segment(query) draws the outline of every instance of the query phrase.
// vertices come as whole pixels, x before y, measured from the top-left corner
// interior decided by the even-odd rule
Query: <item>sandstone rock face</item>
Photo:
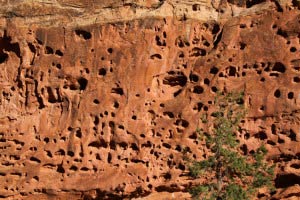
[[[300,13],[295,2],[244,2],[165,1],[159,0],[137,1],[82,1],[70,0],[44,1],[22,1],[2,0],[0,11],[0,166],[0,197],[11,199],[110,199],[140,198],[151,194],[148,199],[187,199],[187,187],[196,182],[187,176],[187,169],[183,160],[183,149],[187,150],[187,155],[201,160],[205,155],[205,145],[200,143],[195,132],[201,115],[211,110],[211,105],[217,90],[244,90],[248,112],[239,135],[245,155],[264,143],[269,151],[268,159],[277,165],[274,183],[277,190],[272,194],[260,193],[258,198],[289,199],[300,199],[300,50],[299,38],[300,28]]]

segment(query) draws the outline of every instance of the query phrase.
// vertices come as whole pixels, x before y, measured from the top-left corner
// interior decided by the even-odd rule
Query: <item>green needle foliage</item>
[[[274,165],[271,166],[264,160],[267,153],[265,146],[260,146],[255,153],[248,155],[244,155],[239,148],[239,142],[236,135],[237,130],[241,121],[246,116],[246,110],[244,106],[243,93],[230,92],[226,94],[222,93],[218,93],[214,101],[215,111],[208,115],[201,116],[202,124],[209,133],[205,133],[203,129],[196,129],[200,136],[200,140],[204,141],[209,151],[209,155],[206,160],[198,161],[191,161],[189,168],[191,176],[195,178],[204,177],[207,181],[202,184],[191,189],[190,192],[193,197],[197,199],[208,200],[244,200],[251,199],[256,193],[258,188],[267,187],[272,190],[272,181],[274,174]]]

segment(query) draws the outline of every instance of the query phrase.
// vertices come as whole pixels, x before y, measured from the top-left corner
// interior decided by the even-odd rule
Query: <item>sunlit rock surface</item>
[[[198,126],[201,115],[211,110],[216,90],[230,90],[244,91],[248,113],[238,134],[241,144],[241,150],[247,155],[264,143],[268,147],[268,161],[276,163],[275,192],[271,194],[260,192],[258,199],[300,199],[300,55],[299,51],[300,15],[297,2],[246,1],[179,1],[172,0],[100,1],[67,0],[47,1],[26,1],[0,0],[0,15],[0,197],[8,199],[122,199],[130,198],[143,199],[189,199],[188,188],[199,180],[191,180],[182,157],[184,148],[189,157],[204,159],[206,146],[198,140],[195,131]]]

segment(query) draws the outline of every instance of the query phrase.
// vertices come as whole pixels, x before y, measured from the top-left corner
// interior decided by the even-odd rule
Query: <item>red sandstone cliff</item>
[[[212,100],[217,89],[244,90],[248,114],[242,125],[239,135],[244,152],[248,153],[264,143],[269,151],[268,161],[276,163],[275,194],[259,193],[261,199],[296,199],[300,198],[300,48],[299,40],[300,18],[297,2],[255,1],[211,1],[140,0],[107,1],[85,0],[30,1],[1,0],[0,8],[0,197],[11,199],[110,199],[140,198],[149,195],[146,199],[189,199],[186,189],[194,182],[187,175],[187,170],[182,159],[182,150],[188,146],[188,155],[198,159],[203,158],[205,149],[198,141],[195,131],[202,113],[210,110]]]

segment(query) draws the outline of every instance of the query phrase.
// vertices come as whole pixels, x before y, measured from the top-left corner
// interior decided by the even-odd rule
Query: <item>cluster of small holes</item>
[[[189,38],[184,34],[175,35],[166,31],[161,25],[155,26],[151,38],[153,47],[143,59],[142,66],[135,63],[133,59],[125,54],[128,48],[118,47],[111,42],[101,43],[101,48],[92,43],[98,32],[77,29],[72,33],[78,46],[85,45],[95,62],[79,57],[74,58],[75,67],[62,60],[60,57],[69,55],[68,49],[54,47],[49,44],[43,46],[42,42],[28,44],[32,54],[38,54],[37,45],[51,62],[46,72],[41,66],[40,73],[35,70],[34,61],[32,68],[24,69],[24,75],[26,79],[26,102],[24,106],[29,108],[36,103],[44,106],[39,107],[41,112],[45,109],[49,113],[61,113],[61,118],[48,115],[49,126],[62,127],[54,133],[44,129],[43,135],[37,131],[25,157],[29,166],[37,166],[69,178],[79,172],[84,174],[105,173],[104,165],[125,169],[137,165],[141,165],[150,170],[155,167],[157,169],[154,174],[144,176],[138,172],[130,172],[129,176],[134,176],[141,182],[146,182],[149,190],[164,190],[156,185],[157,180],[171,181],[177,178],[173,170],[180,170],[183,177],[187,169],[180,156],[184,151],[193,158],[204,158],[208,155],[200,152],[205,148],[194,128],[201,114],[208,113],[213,105],[213,98],[220,89],[228,87],[222,81],[245,81],[244,87],[248,90],[251,78],[254,83],[263,86],[286,78],[295,87],[287,88],[283,85],[270,89],[263,101],[267,102],[271,98],[276,104],[286,100],[289,106],[293,104],[298,94],[296,88],[300,81],[298,74],[300,70],[298,60],[285,61],[275,60],[269,61],[261,60],[241,64],[239,56],[252,48],[252,44],[240,40],[231,48],[241,54],[231,53],[225,54],[222,48],[222,33],[220,25],[204,23],[195,25]],[[245,131],[241,137],[246,141],[254,139],[272,146],[283,145],[289,141],[297,142],[297,131],[274,124],[253,133]],[[6,133],[0,136],[0,149],[5,152],[12,149],[19,153],[24,149],[27,133],[16,139]],[[261,102],[255,105],[249,101],[250,113],[253,106],[257,106],[258,114],[264,117],[254,116],[246,120],[261,120],[270,121],[269,112],[274,106]],[[142,78],[146,85],[141,89],[140,85],[132,85],[146,69],[155,71],[150,78],[157,77],[158,89],[164,88],[164,92],[159,93],[157,88],[151,86],[150,81]],[[14,167],[23,158],[21,154],[1,153],[2,165]],[[10,102],[13,98],[13,92],[19,92],[22,83],[2,92],[1,97]],[[255,20],[240,24],[237,28],[243,31],[259,26],[261,22]],[[287,41],[286,45],[290,55],[297,55],[299,47],[294,41]],[[273,24],[272,29],[281,37],[288,39],[290,33]],[[2,65],[9,60],[8,47],[0,51],[0,64]],[[240,149],[245,155],[254,151],[245,143]],[[168,51],[169,47],[175,51],[172,64],[163,61],[170,59]],[[198,4],[192,4],[192,10],[197,13],[200,8]],[[31,177],[37,182],[43,179],[36,173]],[[121,62],[127,59],[132,65],[125,65]],[[11,172],[10,175],[21,176],[19,172]],[[124,72],[128,73],[127,79],[122,79]],[[172,91],[171,99],[167,96],[168,90]],[[38,74],[40,83],[34,83]],[[120,35],[127,37],[122,28]],[[0,173],[1,178],[10,174]],[[41,82],[50,83],[44,87]],[[153,165],[152,159],[160,165]],[[186,145],[181,143],[187,139]],[[57,125],[62,119],[67,119]],[[220,64],[221,58],[224,63]]]

